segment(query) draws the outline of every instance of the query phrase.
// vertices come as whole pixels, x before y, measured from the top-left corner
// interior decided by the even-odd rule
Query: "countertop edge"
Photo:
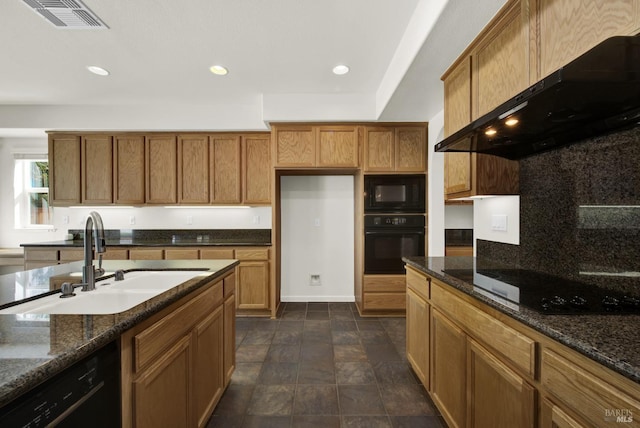
[[[576,338],[556,330],[540,321],[532,319],[526,315],[508,308],[478,293],[468,290],[473,285],[439,271],[430,269],[430,268],[407,258],[402,259],[408,265],[428,275],[435,277],[450,286],[501,312],[515,320],[535,330],[539,333],[561,344],[570,348],[584,356],[618,373],[633,382],[640,383],[640,368],[634,366],[623,360],[614,358],[608,355],[603,354],[590,345]],[[553,315],[542,315],[548,317]]]
[[[229,272],[239,264],[239,260],[234,260],[225,267],[216,271],[211,275],[204,277],[190,286],[170,296],[154,305],[119,322],[106,331],[73,349],[44,362],[33,369],[5,383],[0,386],[0,408],[52,377],[111,342],[119,338],[121,334],[143,321],[147,319],[215,279]]]

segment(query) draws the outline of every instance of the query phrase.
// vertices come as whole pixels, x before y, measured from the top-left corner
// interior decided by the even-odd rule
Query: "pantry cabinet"
[[[359,127],[351,125],[325,125],[319,126],[297,125],[274,125],[272,134],[274,141],[274,167],[304,168],[357,168],[359,164],[359,156],[360,144]]]
[[[92,205],[112,204],[113,200],[113,148],[112,137],[107,135],[87,135],[82,137],[81,142],[81,151],[82,157],[81,161],[82,169],[81,179],[82,187],[82,203]]]
[[[178,182],[177,153],[177,141],[175,135],[150,135],[145,138],[145,175],[147,179],[146,184],[146,193],[145,201],[149,204],[173,204],[177,203],[177,186]]]
[[[426,146],[426,127],[416,126],[390,127],[386,126],[364,127],[364,172],[425,172],[427,159]]]
[[[116,135],[114,138],[114,158],[113,165],[114,187],[114,200],[115,204],[129,205],[140,205],[145,203],[145,145],[144,136],[140,135]]]

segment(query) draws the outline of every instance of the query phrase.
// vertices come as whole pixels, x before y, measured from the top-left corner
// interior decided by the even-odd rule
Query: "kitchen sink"
[[[207,276],[211,273],[195,270],[187,271],[134,271],[125,273],[125,279],[120,281],[109,278],[96,282],[96,289],[92,291],[82,292],[80,288],[76,288],[74,297],[61,298],[58,293],[0,310],[0,315],[7,314],[83,314],[92,315],[120,313],[140,304],[172,288],[198,276]]]

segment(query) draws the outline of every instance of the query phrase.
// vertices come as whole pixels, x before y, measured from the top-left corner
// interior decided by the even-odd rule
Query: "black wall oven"
[[[418,256],[425,256],[425,216],[420,214],[410,214],[406,215],[365,215],[365,274],[405,274],[403,257]]]
[[[365,175],[364,180],[364,186],[365,198],[364,205],[365,213],[425,213],[425,175]]]

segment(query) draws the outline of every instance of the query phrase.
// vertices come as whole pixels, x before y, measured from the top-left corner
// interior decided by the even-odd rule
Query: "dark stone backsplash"
[[[508,261],[524,269],[535,270],[570,279],[623,290],[635,294],[640,292],[640,243],[640,126],[630,130],[591,139],[559,149],[522,159],[520,163],[520,246],[477,240],[477,257]]]
[[[259,244],[271,244],[271,229],[130,229],[128,230],[110,229],[105,231],[105,240],[125,240],[130,239],[134,241],[165,241],[168,243],[184,242],[205,243],[212,241],[227,240],[240,243],[247,242]],[[73,234],[75,240],[82,240],[84,236],[84,230],[72,229],[67,232]]]

